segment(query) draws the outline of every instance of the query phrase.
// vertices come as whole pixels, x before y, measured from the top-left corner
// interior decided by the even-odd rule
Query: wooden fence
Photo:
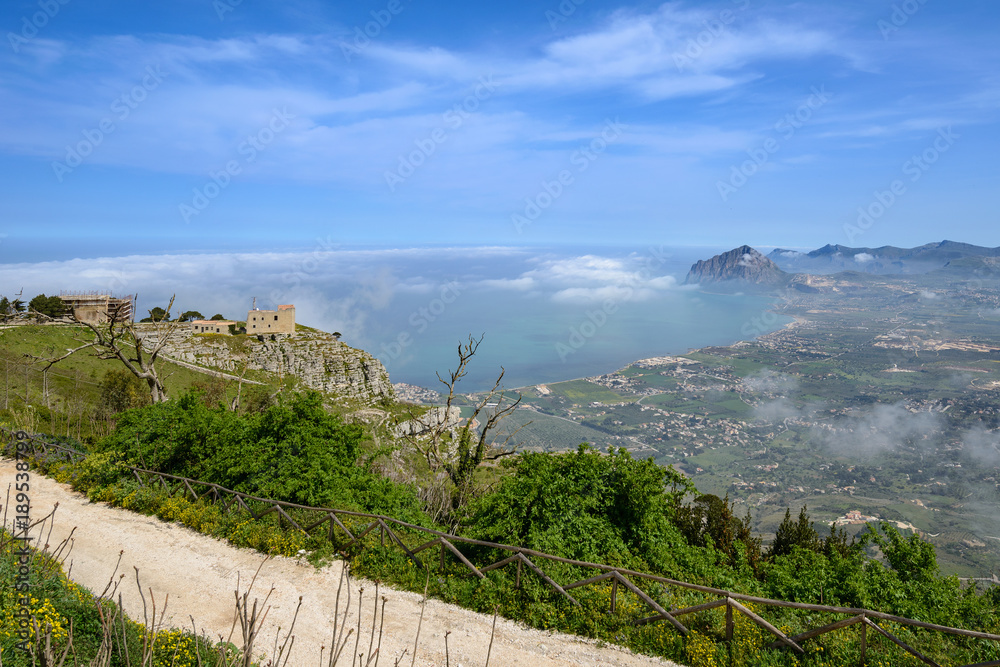
[[[654,613],[637,621],[637,625],[666,621],[685,637],[690,631],[678,618],[690,614],[725,606],[725,640],[732,643],[734,631],[734,612],[742,614],[775,637],[771,648],[784,648],[801,655],[805,653],[802,644],[805,640],[855,625],[859,625],[861,664],[865,665],[869,630],[881,635],[928,665],[936,667],[940,665],[877,623],[883,621],[987,641],[1000,642],[1000,635],[955,628],[897,616],[873,610],[802,603],[764,598],[723,590],[613,566],[569,559],[526,548],[483,541],[445,533],[385,516],[338,509],[306,506],[253,496],[210,483],[145,469],[127,466],[141,486],[160,486],[170,495],[179,494],[221,505],[222,512],[243,510],[256,520],[273,513],[296,530],[309,534],[322,527],[330,543],[335,543],[338,531],[344,535],[348,545],[359,544],[363,537],[377,530],[382,546],[387,541],[400,549],[421,568],[427,567],[417,555],[435,547],[439,548],[441,566],[449,553],[474,576],[483,579],[488,571],[516,565],[516,586],[520,587],[524,567],[575,606],[582,606],[568,591],[608,580],[612,585],[610,611],[615,612],[619,585],[634,593]],[[790,637],[749,608],[744,603],[848,616]],[[3,438],[2,451],[10,455],[16,447],[37,457],[58,458],[74,463],[88,455],[65,445],[45,442],[42,438],[1,428]],[[717,598],[704,603],[679,609],[666,609],[636,585],[635,581],[651,582],[706,594]],[[596,571],[595,576],[564,584],[559,584],[538,566],[543,561],[566,564]],[[476,566],[458,549],[457,544],[473,545],[510,553],[508,557],[484,566]],[[429,538],[416,546],[410,546],[399,536],[403,530]],[[346,526],[341,516],[369,521],[356,535]],[[289,514],[290,510],[313,515],[314,520],[298,521]],[[1000,667],[999,659],[963,667]]]

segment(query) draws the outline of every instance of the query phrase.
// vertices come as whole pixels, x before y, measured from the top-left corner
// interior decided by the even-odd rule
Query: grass
[[[25,355],[56,357],[90,339],[86,327],[69,325],[26,325],[0,330],[0,349],[6,350],[14,357]],[[76,383],[83,385],[82,390],[96,393],[98,384],[107,370],[121,368],[121,362],[114,360],[101,360],[85,349],[61,361],[52,370],[53,389],[60,393],[66,388],[75,388]],[[204,381],[208,376],[164,360],[161,372],[168,394],[180,393],[198,381]]]
[[[6,411],[6,416],[32,431],[41,430],[82,439],[105,433],[109,425],[96,417],[100,414],[101,396],[100,384],[108,370],[119,370],[124,367],[119,360],[98,358],[89,350],[82,350],[62,360],[43,373],[44,363],[33,359],[56,358],[90,340],[89,330],[79,325],[24,325],[0,329],[0,390],[3,394],[0,415]],[[221,381],[215,377],[160,359],[158,369],[169,396],[176,396],[198,385],[210,385]],[[227,382],[224,391],[228,399],[236,396],[236,382]]]
[[[614,438],[594,429],[566,419],[532,411],[522,411],[513,414],[501,424],[501,433],[507,433],[523,426],[514,438],[520,449],[528,449],[540,451],[560,451],[576,448],[580,443],[587,442],[603,449],[618,442]]]

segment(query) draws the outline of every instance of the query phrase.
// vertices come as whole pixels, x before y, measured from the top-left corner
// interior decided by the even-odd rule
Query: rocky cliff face
[[[706,260],[700,260],[692,266],[685,281],[686,284],[705,284],[732,281],[769,286],[781,285],[787,282],[788,275],[772,261],[753,248],[744,245]]]
[[[453,407],[449,410],[444,407],[435,407],[430,409],[420,417],[400,423],[396,428],[397,437],[416,436],[426,435],[436,428],[443,425],[447,430],[451,431],[453,435],[461,423],[461,410],[457,407]]]
[[[165,351],[168,356],[191,363],[209,367],[229,373],[239,374],[246,363],[250,369],[267,371],[282,376],[295,375],[305,386],[321,391],[330,392],[367,402],[394,395],[388,374],[381,362],[368,353],[348,346],[329,334],[316,331],[301,331],[294,337],[279,336],[273,341],[267,338],[261,341],[254,337],[214,335],[175,335]]]

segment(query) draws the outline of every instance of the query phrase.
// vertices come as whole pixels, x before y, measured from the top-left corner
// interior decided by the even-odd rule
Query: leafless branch
[[[89,329],[94,339],[58,358],[50,360],[45,369],[81,350],[94,348],[96,357],[105,360],[119,360],[129,372],[148,385],[153,403],[165,401],[167,396],[163,378],[159,376],[156,364],[161,353],[168,343],[172,334],[180,324],[178,321],[161,321],[154,324],[152,333],[156,337],[151,340],[139,330],[134,322],[111,317],[107,325],[100,325],[87,321],[78,321]],[[171,296],[166,312],[169,314],[174,304],[175,296]]]
[[[493,461],[516,452],[508,446],[514,437],[526,424],[519,427],[499,441],[494,439],[494,435],[502,421],[517,410],[522,400],[521,395],[505,406],[508,396],[502,385],[505,369],[501,369],[491,389],[474,403],[472,415],[457,430],[450,420],[451,411],[459,396],[456,392],[457,383],[467,375],[469,365],[484,337],[476,338],[470,335],[467,343],[458,345],[459,365],[444,377],[437,373],[438,380],[447,387],[443,418],[435,420],[421,420],[410,410],[411,420],[419,421],[427,427],[422,432],[406,435],[407,439],[426,460],[432,470],[444,470],[455,488],[452,497],[452,510],[456,510],[466,503],[473,490],[473,481],[476,469],[485,461]],[[478,419],[485,415],[484,421],[480,424]]]

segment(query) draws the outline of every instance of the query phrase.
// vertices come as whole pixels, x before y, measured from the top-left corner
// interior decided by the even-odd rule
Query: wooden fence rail
[[[377,530],[383,547],[387,538],[421,568],[427,567],[416,555],[436,547],[440,548],[440,563],[442,567],[449,552],[474,576],[483,579],[486,572],[517,564],[516,586],[520,588],[523,565],[548,586],[577,607],[582,605],[568,592],[574,589],[607,581],[612,583],[610,610],[615,612],[619,585],[626,588],[644,603],[655,614],[637,621],[637,626],[665,620],[685,637],[690,631],[677,617],[726,606],[726,642],[733,641],[734,612],[740,613],[774,637],[773,648],[786,648],[803,655],[802,641],[859,624],[861,664],[865,664],[869,628],[931,667],[941,666],[875,622],[884,621],[985,641],[1000,642],[1000,635],[934,624],[866,609],[793,602],[752,596],[613,566],[565,558],[522,547],[484,541],[446,533],[386,516],[341,509],[307,506],[249,495],[211,483],[127,465],[140,486],[160,486],[171,496],[178,494],[220,505],[223,512],[245,511],[255,520],[273,513],[294,529],[308,534],[327,523],[326,537],[333,544],[338,530],[346,536],[348,545],[359,544],[366,535]],[[790,637],[748,607],[744,603],[832,614],[843,614],[849,617]],[[88,455],[64,444],[50,443],[36,436],[0,428],[3,437],[2,452],[9,455],[17,452],[37,457],[55,457],[75,464]],[[717,596],[715,600],[680,609],[666,609],[634,583],[634,579]],[[593,576],[561,585],[543,571],[535,561],[565,564],[601,572]],[[474,565],[458,547],[460,543],[511,553],[508,557],[484,566]],[[431,538],[412,548],[398,535],[401,529]],[[356,535],[342,522],[342,516],[370,522]],[[315,521],[296,521],[290,514],[291,510],[319,515]],[[999,659],[964,667],[1000,667]]]

